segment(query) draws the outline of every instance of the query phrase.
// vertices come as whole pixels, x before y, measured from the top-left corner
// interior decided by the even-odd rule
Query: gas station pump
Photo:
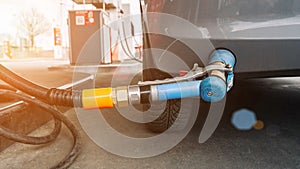
[[[70,65],[90,65],[101,64],[97,62],[97,58],[101,57],[102,63],[111,63],[111,57],[110,53],[106,54],[104,52],[106,48],[110,49],[111,46],[110,39],[111,36],[109,27],[105,26],[105,24],[109,19],[109,14],[102,10],[74,10],[69,12],[69,23],[70,45]],[[84,57],[83,59],[79,58],[80,53],[82,49],[89,39],[93,39],[94,44],[89,48],[89,53],[93,53],[93,55],[89,55]]]
[[[5,58],[11,59],[12,58],[11,49],[10,41],[4,41],[3,43],[3,47],[4,53],[3,53]]]

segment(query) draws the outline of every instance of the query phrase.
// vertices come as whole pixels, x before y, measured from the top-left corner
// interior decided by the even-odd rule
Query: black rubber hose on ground
[[[80,151],[80,136],[78,131],[74,125],[59,111],[51,105],[64,106],[71,107],[75,105],[81,107],[81,91],[63,90],[54,88],[50,89],[33,83],[30,81],[23,78],[7,68],[0,64],[0,79],[10,85],[14,87],[14,88],[4,85],[4,90],[0,90],[0,96],[4,96],[7,98],[20,99],[30,104],[38,106],[53,115],[55,120],[55,126],[51,134],[47,136],[41,137],[36,137],[26,136],[14,133],[10,130],[6,128],[0,128],[0,135],[6,136],[6,138],[19,142],[29,144],[44,144],[54,140],[60,132],[62,122],[68,127],[72,134],[74,138],[74,143],[71,152],[60,162],[52,168],[58,169],[67,168],[74,162]],[[17,93],[15,89],[20,90],[28,95],[20,94],[22,93]],[[35,98],[33,98],[27,95],[35,96]]]
[[[18,93],[6,90],[0,90],[0,96],[4,96],[16,99],[16,98],[25,101],[25,102],[30,104],[35,105],[50,113],[54,116],[54,118],[59,120],[60,121],[65,124],[72,134],[74,139],[74,143],[72,149],[68,155],[60,162],[55,166],[51,168],[56,169],[64,169],[69,167],[75,160],[79,154],[80,150],[80,136],[78,131],[76,128],[68,118],[63,115],[60,111],[49,105],[37,99]],[[12,133],[8,130],[6,129],[0,128],[0,135],[5,136],[9,136],[6,138],[13,140],[19,139],[18,141],[25,143],[30,143],[30,144],[38,142],[42,144],[47,143],[47,141],[43,141],[46,139],[41,139],[40,141],[36,141],[40,139],[36,137],[31,137],[27,136],[26,140],[24,140],[20,139],[20,135],[16,135]],[[56,120],[55,122],[57,127],[57,125],[59,126],[54,129],[55,134],[57,134],[57,131],[60,130],[60,126],[60,122]],[[49,137],[48,140],[50,140]],[[54,136],[55,137],[58,135]]]
[[[41,99],[46,100],[47,98],[48,89],[39,85],[37,85],[27,80],[18,75],[7,68],[0,64],[0,79],[19,90],[24,92],[32,96],[34,96]]]
[[[0,135],[6,138],[15,142],[19,142],[19,143],[36,145],[49,143],[55,140],[59,134],[61,129],[61,121],[60,121],[57,119],[55,119],[54,124],[55,125],[54,128],[50,134],[46,136],[36,137],[24,135],[17,133],[16,133],[13,131],[0,125]],[[1,90],[0,92],[1,94]],[[1,111],[0,113],[2,113]]]
[[[0,135],[10,140],[21,143],[28,144],[36,145],[49,143],[55,140],[59,134],[61,129],[61,121],[55,118],[54,121],[54,128],[50,134],[46,136],[39,137],[35,137],[24,135],[17,133],[16,133],[12,130],[0,125]],[[25,102],[18,104],[9,107],[3,108],[0,109],[0,117],[2,116],[9,115],[13,113],[24,111],[29,108],[29,104]],[[0,89],[9,90],[15,92],[17,91],[15,89],[5,85],[0,85]],[[9,99],[9,96],[5,97]],[[1,95],[0,95],[1,98],[3,96]],[[0,91],[4,91],[2,90],[0,90]]]
[[[71,107],[75,106],[80,107],[82,106],[81,97],[81,92],[79,91],[72,91],[60,89],[53,88],[49,89],[45,87],[36,84],[28,80],[27,80],[0,64],[0,79],[17,89],[37,98],[52,105],[63,106]]]

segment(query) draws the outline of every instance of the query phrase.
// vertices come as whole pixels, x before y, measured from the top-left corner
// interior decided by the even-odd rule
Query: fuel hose
[[[0,64],[0,79],[17,89],[25,93],[35,97],[51,105],[63,106],[72,107],[75,105],[80,107],[82,105],[81,98],[81,92],[77,91],[74,91],[52,88],[49,89],[45,87],[36,84],[18,75],[4,66]]]
[[[73,106],[77,98],[80,99],[81,97],[80,91],[79,93],[74,95],[72,91],[66,90],[54,89],[49,89],[31,82],[21,77],[15,73],[8,69],[2,65],[0,65],[0,79],[13,87],[6,85],[0,85],[0,97],[15,99],[19,99],[29,104],[34,105],[39,107],[46,112],[51,114],[54,118],[54,128],[50,134],[46,136],[38,137],[28,136],[16,133],[9,129],[2,126],[0,126],[0,135],[10,140],[26,144],[34,144],[32,145],[45,144],[51,142],[56,139],[61,129],[61,122],[71,131],[74,140],[72,149],[66,157],[56,165],[51,168],[56,169],[61,169],[68,168],[75,160],[79,154],[80,150],[80,136],[78,131],[71,121],[52,105]],[[12,110],[8,109],[4,111],[21,111],[25,109],[18,109]],[[23,94],[20,92],[16,92],[16,88],[17,89],[27,94]]]

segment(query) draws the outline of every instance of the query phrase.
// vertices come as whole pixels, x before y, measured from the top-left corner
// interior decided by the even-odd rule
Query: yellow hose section
[[[83,90],[82,95],[82,100],[83,108],[85,109],[89,109],[106,108],[111,108],[114,106],[112,96],[113,89],[111,88],[99,88],[95,89],[91,89]]]

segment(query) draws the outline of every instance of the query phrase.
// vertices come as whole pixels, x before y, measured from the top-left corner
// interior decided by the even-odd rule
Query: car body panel
[[[181,33],[174,31],[175,27],[171,26],[167,28],[168,34],[179,39],[185,39],[185,44],[196,45],[200,45],[209,40],[214,48],[226,48],[230,50],[235,54],[237,61],[235,72],[245,74],[253,73],[252,76],[261,77],[265,72],[269,76],[296,75],[300,75],[300,0],[184,0],[146,0],[147,12],[157,12],[169,14],[182,18],[192,23],[199,31],[202,36],[189,36],[189,32],[183,29]],[[190,57],[186,59],[187,55],[179,55],[191,68],[194,63],[199,63],[198,57]],[[144,57],[146,63],[144,68],[151,67],[155,67],[156,61],[150,61],[156,58],[149,54]],[[153,29],[165,29],[160,31],[166,31],[166,27],[160,27],[161,22],[155,23],[148,19],[149,31]],[[149,40],[151,47],[156,47],[163,46],[164,40],[156,40],[150,36]],[[180,51],[176,51],[172,53],[180,53]],[[207,61],[207,57],[202,60]]]

